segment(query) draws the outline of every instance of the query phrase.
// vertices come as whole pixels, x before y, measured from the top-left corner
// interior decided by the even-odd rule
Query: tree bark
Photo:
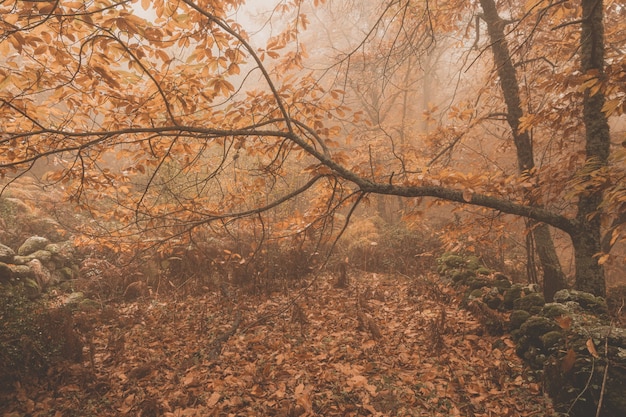
[[[601,190],[592,190],[579,197],[578,205],[577,220],[580,226],[580,230],[574,242],[576,250],[576,288],[604,296],[606,292],[604,271],[602,267],[594,256],[602,251],[601,218],[599,206],[603,198]],[[604,29],[603,22],[604,8],[602,0],[582,0],[581,47],[581,66],[583,73],[592,76],[597,76],[600,83],[604,78]],[[610,151],[610,131],[606,116],[602,110],[605,100],[604,93],[600,90],[594,94],[588,89],[584,92],[583,107],[583,116],[585,128],[586,148],[586,163],[600,170],[607,165]]]
[[[517,153],[518,168],[519,172],[527,172],[535,167],[532,141],[527,130],[519,131],[520,120],[523,115],[523,111],[519,94],[519,84],[504,33],[504,21],[499,17],[494,0],[481,0],[480,2],[484,13],[483,18],[487,24],[491,47],[500,82],[503,95],[507,108],[507,121],[512,130],[512,134]],[[544,296],[547,301],[551,301],[555,292],[565,287],[565,277],[560,264],[548,225],[531,221],[529,226],[534,239],[535,247],[543,272],[543,282]],[[528,192],[527,196],[531,205],[542,206],[539,202],[534,201]]]

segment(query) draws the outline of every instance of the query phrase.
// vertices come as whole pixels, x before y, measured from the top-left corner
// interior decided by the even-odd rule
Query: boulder
[[[44,290],[52,281],[52,275],[50,271],[37,259],[32,259],[27,265],[31,270],[33,276],[40,288],[40,290]]]
[[[63,241],[65,242],[53,243],[46,246],[44,249],[52,254],[52,259],[58,267],[63,267],[70,266],[73,262],[75,256],[75,252],[72,243],[68,241]]]
[[[32,272],[29,266],[25,265],[9,265],[12,271],[14,279],[22,280],[28,278],[32,278],[33,276]]]
[[[22,256],[29,255],[39,250],[43,250],[51,242],[47,238],[39,236],[31,236],[19,247],[17,253]]]
[[[9,263],[11,263],[15,254],[14,250],[6,245],[0,244],[0,262]]]

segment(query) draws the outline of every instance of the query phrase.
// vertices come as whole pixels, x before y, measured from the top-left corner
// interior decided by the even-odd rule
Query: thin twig
[[[608,341],[612,328],[612,324],[605,338],[605,358],[606,362],[604,372],[603,379],[601,387],[600,395],[596,412],[596,417],[600,416],[604,395],[607,381],[608,377],[609,364],[608,347]]]

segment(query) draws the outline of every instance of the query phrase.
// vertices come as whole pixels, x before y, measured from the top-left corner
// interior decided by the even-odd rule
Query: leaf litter
[[[528,379],[509,336],[488,336],[469,312],[459,306],[458,294],[433,278],[361,273],[349,288],[337,289],[331,276],[319,277],[303,291],[264,297],[238,294],[236,301],[213,293],[178,300],[173,296],[118,305],[82,319],[90,320],[93,328],[85,336],[87,356],[83,363],[52,369],[38,383],[26,384],[0,396],[0,409],[4,416],[164,416],[423,416],[548,416],[554,413],[538,382]]]

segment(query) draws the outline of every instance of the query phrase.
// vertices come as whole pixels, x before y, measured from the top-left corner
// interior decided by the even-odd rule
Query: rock
[[[69,294],[63,303],[63,305],[71,307],[75,307],[76,306],[82,301],[86,298],[83,292],[74,292],[70,294]]]
[[[564,339],[564,334],[560,331],[554,330],[544,334],[540,338],[542,342],[544,350],[549,350],[558,346]]]
[[[55,273],[58,277],[59,282],[62,282],[69,281],[75,278],[75,274],[74,270],[70,267],[64,267],[56,270]]]
[[[16,279],[22,280],[28,278],[32,278],[33,276],[32,272],[29,266],[25,265],[10,265],[10,267],[13,273],[13,277]]]
[[[523,292],[523,288],[520,284],[515,284],[510,287],[504,294],[504,299],[503,304],[506,309],[512,309],[514,305],[515,301],[522,297]]]
[[[538,313],[544,305],[545,301],[543,295],[538,293],[531,293],[514,301],[514,308],[518,310],[522,310],[527,311],[532,314]]]
[[[3,262],[0,262],[0,284],[10,283],[14,276],[12,268],[7,264]]]
[[[43,234],[53,240],[58,241],[67,238],[65,230],[63,230],[62,226],[55,220],[51,218],[47,217],[40,217],[30,220],[31,229],[38,232]]]
[[[584,310],[600,315],[608,315],[608,308],[605,300],[601,297],[597,297],[592,294],[580,291],[563,289],[554,294],[554,302],[565,304],[569,302],[573,302],[579,305]]]
[[[46,250],[38,250],[28,255],[27,256],[32,259],[37,259],[41,261],[42,263],[46,263],[50,261],[52,258],[52,253]]]
[[[2,244],[0,244],[0,262],[9,263],[11,263],[15,254],[14,250],[7,246]]]
[[[33,259],[27,264],[30,268],[32,272],[34,278],[38,285],[42,291],[50,284],[52,280],[52,276],[50,271],[37,259]]]
[[[21,245],[17,252],[21,256],[29,255],[38,250],[44,249],[50,242],[47,238],[39,236],[31,236]]]
[[[16,265],[25,265],[34,258],[32,258],[28,256],[15,255],[12,263]]]
[[[57,243],[52,243],[46,246],[45,250],[50,252],[52,255],[52,260],[60,267],[70,266],[74,259],[75,252],[73,245],[68,241]]]
[[[509,324],[511,329],[518,329],[531,317],[530,313],[524,310],[513,310],[509,318]]]
[[[520,329],[523,334],[532,340],[539,341],[542,335],[552,331],[556,331],[560,330],[559,325],[554,321],[550,319],[544,317],[538,316],[531,316],[521,325]]]
[[[563,304],[557,303],[548,303],[543,306],[541,311],[541,315],[545,317],[552,318],[569,315],[570,311]]]
[[[94,300],[87,298],[86,298],[79,303],[77,308],[81,311],[97,311],[101,308],[101,304]]]

